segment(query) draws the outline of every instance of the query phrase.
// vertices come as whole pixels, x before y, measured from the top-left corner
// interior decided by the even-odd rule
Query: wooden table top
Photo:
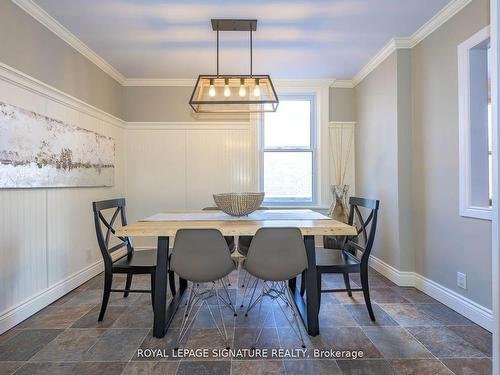
[[[357,233],[354,227],[332,219],[307,219],[297,220],[295,215],[293,219],[287,220],[218,220],[168,221],[141,221],[116,229],[116,235],[120,236],[141,237],[175,236],[178,229],[207,228],[212,228],[217,229],[227,236],[240,235],[254,235],[259,228],[268,227],[296,227],[300,229],[303,235],[356,235]]]

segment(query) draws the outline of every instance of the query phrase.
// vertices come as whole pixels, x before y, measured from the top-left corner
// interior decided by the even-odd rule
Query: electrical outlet
[[[457,273],[457,286],[461,288],[466,289],[467,282],[467,278],[466,273],[458,272]]]

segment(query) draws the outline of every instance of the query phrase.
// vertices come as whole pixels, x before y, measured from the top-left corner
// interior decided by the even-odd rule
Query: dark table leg
[[[296,288],[296,279],[289,280],[289,286],[294,295],[294,300],[303,322],[307,329],[309,335],[314,336],[319,335],[319,320],[318,316],[319,312],[319,300],[317,284],[317,275],[315,253],[315,243],[314,236],[304,236],[304,240],[308,262],[308,268],[305,273],[306,283],[306,302],[300,292],[300,290]]]
[[[169,326],[174,317],[176,311],[179,306],[187,286],[187,281],[183,279],[179,278],[179,289],[167,307],[166,303],[167,277],[169,246],[169,237],[158,237],[157,264],[155,278],[156,282],[155,286],[156,290],[155,295],[154,319],[153,332],[154,337],[159,338],[164,337]]]
[[[154,337],[160,338],[164,336],[166,331],[166,326],[165,322],[166,314],[166,300],[167,278],[168,257],[169,247],[169,237],[158,237],[157,256],[157,260],[155,278],[155,288],[154,311],[154,318],[153,331]]]

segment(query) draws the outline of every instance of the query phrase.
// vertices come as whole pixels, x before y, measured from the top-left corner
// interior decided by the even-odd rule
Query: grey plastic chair
[[[179,343],[192,326],[201,308],[205,304],[219,332],[224,339],[228,348],[228,337],[222,314],[221,303],[229,307],[236,317],[236,312],[225,283],[224,278],[230,274],[238,265],[232,259],[226,242],[221,232],[215,229],[182,229],[177,231],[170,263],[171,270],[184,279],[192,283],[185,309],[184,315],[177,343]],[[223,330],[219,328],[207,300],[215,295]],[[217,286],[216,281],[220,282],[226,296],[227,301],[220,295]],[[210,283],[211,287],[203,290],[200,284]],[[196,305],[196,310],[190,323],[189,319]]]
[[[268,297],[273,301],[277,303],[295,333],[300,338],[303,348],[305,346],[292,293],[288,286],[288,281],[303,272],[308,266],[305,246],[301,231],[297,228],[261,228],[256,233],[250,245],[247,258],[243,264],[243,268],[256,279],[253,285],[252,296],[245,315],[259,302],[258,321],[265,322],[272,310],[269,310],[268,315],[261,321],[260,316],[264,297]],[[295,328],[279,301],[285,302],[285,307],[291,307]],[[253,298],[260,282],[262,284],[260,296],[253,302]],[[260,338],[264,323],[255,338],[255,346]]]

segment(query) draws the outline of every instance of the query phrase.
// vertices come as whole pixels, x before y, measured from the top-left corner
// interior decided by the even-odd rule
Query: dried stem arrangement
[[[349,131],[348,142],[344,145],[344,130],[347,126],[343,124],[336,125],[329,128],[329,135],[331,159],[332,161],[335,178],[335,183],[338,185],[344,185],[347,170],[352,149],[354,130],[349,127],[346,131]]]

